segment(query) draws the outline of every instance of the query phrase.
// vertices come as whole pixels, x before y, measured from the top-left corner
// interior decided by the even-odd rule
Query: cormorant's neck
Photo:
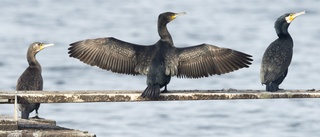
[[[162,41],[166,41],[172,44],[173,45],[172,37],[171,36],[166,26],[166,24],[162,23],[158,23],[158,32],[160,37]]]
[[[32,52],[28,52],[27,55],[27,59],[29,66],[29,67],[38,68],[41,70],[41,67],[38,61],[37,62],[35,55],[36,57],[36,53]]]
[[[290,38],[290,35],[288,31],[288,28],[290,24],[286,23],[282,23],[284,24],[276,24],[275,27],[276,32],[279,38],[284,37],[288,37],[289,36]]]

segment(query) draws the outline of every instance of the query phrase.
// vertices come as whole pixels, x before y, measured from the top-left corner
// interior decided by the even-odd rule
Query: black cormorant
[[[39,63],[36,59],[36,54],[43,49],[50,46],[53,46],[53,44],[46,44],[38,42],[33,42],[29,47],[27,53],[27,60],[29,65],[28,67],[19,78],[17,82],[16,90],[19,91],[41,91],[43,88],[43,81],[41,73],[41,67]],[[29,113],[31,113],[34,109],[36,112],[36,117],[34,118],[39,118],[38,115],[38,110],[40,106],[40,103],[36,103],[32,104],[19,104],[19,109],[21,112],[21,118],[24,119],[29,119]]]
[[[294,13],[288,13],[281,16],[276,20],[275,25],[275,29],[278,36],[278,37],[279,38],[272,42],[266,50],[263,56],[262,60],[260,73],[261,83],[266,85],[266,91],[270,91],[273,92],[279,90],[279,85],[282,83],[286,76],[288,72],[288,68],[291,62],[293,53],[293,41],[288,31],[288,28],[290,24],[296,17],[306,13],[303,10],[302,12]]]
[[[249,67],[252,60],[250,55],[234,50],[226,48],[222,48],[212,45],[206,44],[202,44],[190,47],[180,48],[175,47],[171,36],[167,29],[166,25],[177,17],[185,14],[185,12],[179,13],[166,12],[159,15],[158,20],[158,31],[160,38],[160,40],[154,44],[149,46],[138,45],[122,41],[112,37],[83,40],[70,44],[69,51],[70,57],[76,58],[85,63],[118,73],[135,75],[140,74],[147,75],[147,87],[144,91],[141,96],[149,98],[158,98],[160,93],[160,88],[165,87],[164,91],[167,91],[167,84],[170,82],[171,76],[194,78],[207,77],[210,75],[218,74],[218,75],[237,70],[244,67]]]

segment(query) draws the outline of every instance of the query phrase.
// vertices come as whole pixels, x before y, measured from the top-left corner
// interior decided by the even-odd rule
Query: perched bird
[[[36,54],[43,49],[50,46],[53,46],[53,44],[46,44],[38,42],[33,42],[29,47],[27,53],[27,60],[29,65],[28,67],[19,78],[17,82],[16,89],[18,91],[41,91],[43,88],[43,81],[41,73],[41,67],[39,63],[36,59]],[[31,104],[19,104],[19,109],[21,112],[21,118],[24,119],[29,119],[29,114],[34,110],[36,111],[36,115],[35,118],[39,118],[38,115],[38,110],[40,106],[40,103],[33,103]]]
[[[79,59],[79,60],[92,66],[97,66],[103,69],[110,70],[117,73],[137,75],[138,74],[147,75],[147,87],[144,91],[141,96],[149,98],[157,98],[160,94],[160,88],[165,87],[164,92],[167,91],[167,84],[170,82],[171,76],[194,78],[208,77],[210,75],[218,74],[218,75],[237,70],[244,67],[249,67],[252,60],[250,55],[234,50],[226,48],[222,48],[212,45],[206,44],[202,44],[190,47],[180,48],[175,47],[171,36],[166,26],[170,21],[174,20],[178,16],[186,14],[185,12],[179,13],[166,12],[159,15],[158,20],[158,31],[160,38],[160,40],[154,44],[149,46],[138,45],[122,41],[112,37],[89,39],[72,43],[68,49],[70,56]]]
[[[278,37],[279,38],[272,42],[266,50],[263,56],[261,66],[260,73],[261,83],[266,85],[266,91],[270,91],[273,92],[279,90],[279,86],[283,81],[287,75],[288,71],[288,68],[291,62],[293,53],[293,41],[288,31],[288,28],[291,22],[298,16],[305,14],[305,10],[301,12],[295,13],[287,13],[281,16],[276,20],[275,25],[275,29],[278,36]]]

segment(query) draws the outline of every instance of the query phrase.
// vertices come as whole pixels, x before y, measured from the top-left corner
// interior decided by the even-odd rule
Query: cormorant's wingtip
[[[79,42],[72,42],[74,43],[70,43],[69,46],[71,46],[71,47],[77,44]]]
[[[70,47],[78,45],[82,42],[86,40],[79,40],[81,41],[77,41],[69,44],[69,46],[72,46]]]

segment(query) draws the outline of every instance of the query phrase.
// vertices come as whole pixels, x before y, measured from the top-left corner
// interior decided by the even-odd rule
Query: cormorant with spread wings
[[[171,76],[176,76],[182,78],[197,78],[206,77],[217,74],[219,75],[237,70],[241,68],[247,67],[251,64],[252,56],[242,52],[226,48],[222,48],[208,44],[202,44],[190,47],[179,48],[174,46],[172,38],[166,26],[171,21],[177,17],[185,14],[185,12],[179,13],[166,12],[159,15],[158,20],[158,32],[160,36],[160,40],[154,44],[149,46],[139,45],[130,43],[111,37],[83,40],[70,44],[69,51],[70,56],[78,59],[83,62],[92,66],[98,66],[99,68],[109,70],[113,72],[124,74],[139,75],[137,74],[147,75],[147,87],[144,91],[141,96],[149,98],[158,98],[160,94],[160,88],[165,87],[164,91],[167,91],[167,84],[170,82]]]

